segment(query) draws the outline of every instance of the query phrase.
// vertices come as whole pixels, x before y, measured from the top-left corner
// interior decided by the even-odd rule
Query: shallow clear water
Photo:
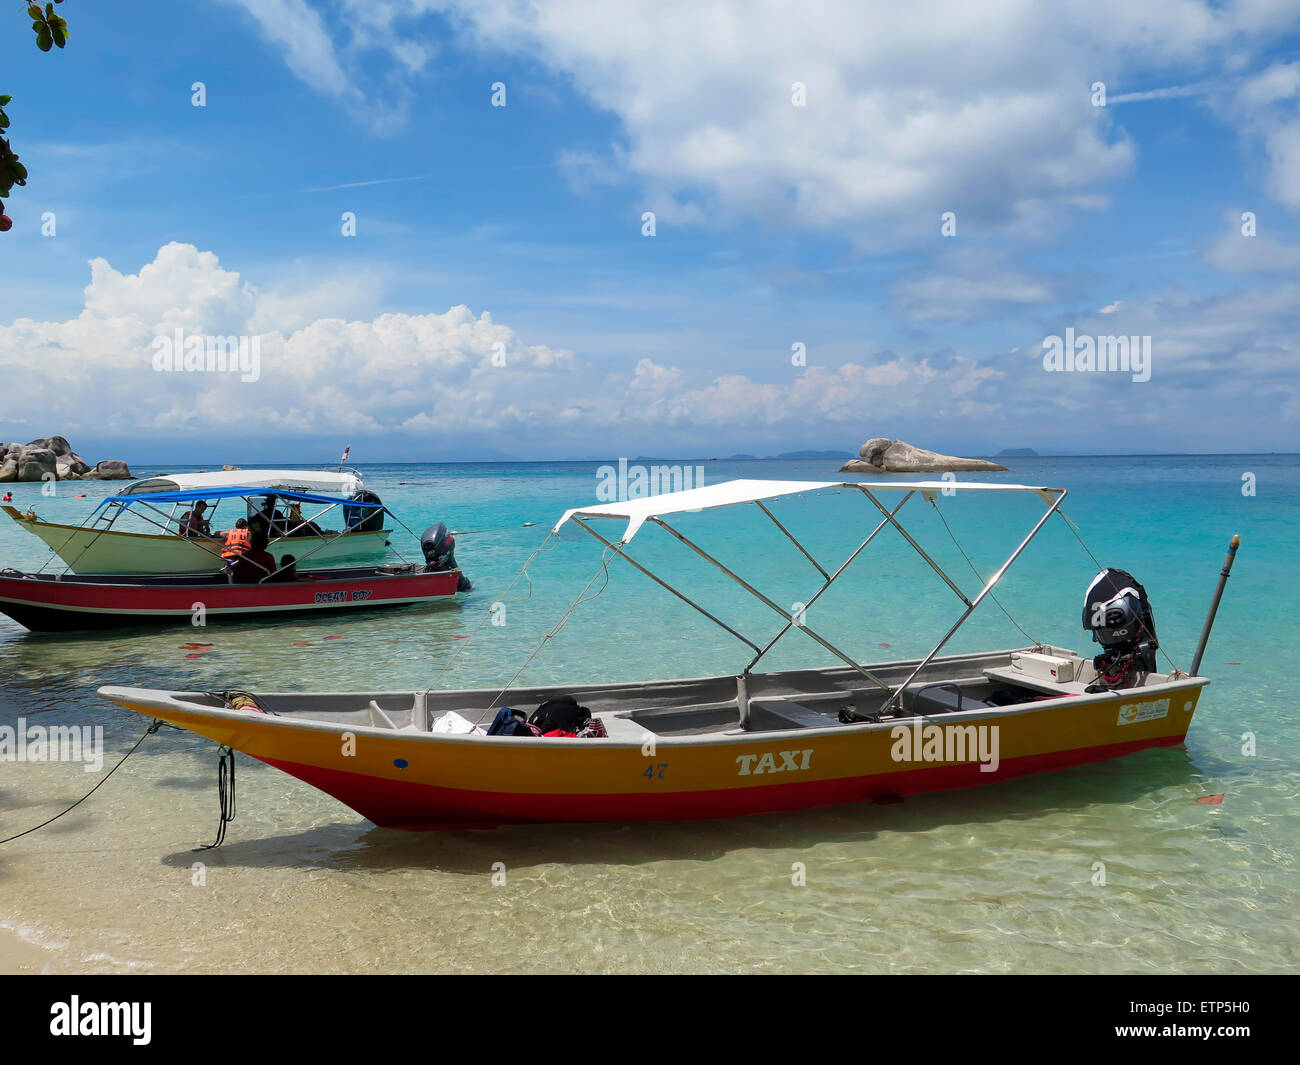
[[[1064,507],[1101,563],[1131,570],[1151,594],[1162,647],[1187,669],[1230,534],[1244,539],[1202,671],[1212,677],[1185,747],[892,806],[863,805],[721,822],[619,826],[552,826],[415,834],[375,828],[329,797],[243,756],[238,761],[239,813],[220,851],[194,853],[216,830],[215,745],[173,730],[152,735],[97,794],[54,825],[0,848],[0,926],[52,948],[51,971],[818,971],[1271,972],[1297,969],[1298,729],[1292,707],[1300,463],[1296,456],[1019,459],[1002,479],[1069,488]],[[34,635],[0,620],[0,724],[103,725],[109,766],[143,733],[146,721],[96,698],[98,685],[317,690],[504,685],[601,565],[600,546],[575,527],[532,565],[532,585],[506,586],[564,508],[595,497],[596,462],[504,466],[473,464],[368,467],[365,479],[416,532],[438,519],[459,531],[457,555],[476,590],[459,605],[266,624],[69,636]],[[571,683],[735,672],[749,651],[616,559],[597,599],[582,606],[520,680]],[[808,614],[808,624],[868,662],[922,655],[957,616],[959,601],[906,546],[884,535]],[[1095,565],[1061,521],[1053,520],[1012,569],[998,599],[1031,636],[1091,653],[1078,613]],[[754,507],[680,517],[679,528],[785,605],[806,601],[818,576]],[[631,553],[688,589],[741,631],[770,637],[781,621],[663,534],[645,530]],[[0,763],[0,838],[63,810],[101,778],[72,763]],[[979,572],[989,573],[1043,510],[1036,498],[994,500],[972,493],[938,502]],[[844,558],[874,521],[869,503],[851,492],[774,503],[773,510],[825,564]],[[16,502],[50,520],[75,522],[116,485],[61,485],[54,499],[30,485],[13,486]],[[965,589],[977,583],[935,513],[915,499],[899,517]],[[835,480],[834,462],[717,462],[704,464],[707,483],[742,477]],[[955,651],[1022,645],[1026,638],[989,602],[950,646]],[[6,521],[0,528],[0,563],[31,570],[47,557],[42,544]],[[795,631],[769,656],[767,669],[833,663],[829,655]],[[491,604],[505,598],[505,626],[486,624]],[[215,645],[197,658],[180,645],[194,640]],[[1241,494],[1245,472],[1256,474],[1257,495]],[[493,863],[504,863],[506,884],[493,886]],[[796,862],[806,869],[806,887],[792,884]],[[1093,884],[1096,862],[1105,863],[1106,886]],[[418,556],[412,537],[394,544]],[[1220,806],[1195,801],[1222,792]]]

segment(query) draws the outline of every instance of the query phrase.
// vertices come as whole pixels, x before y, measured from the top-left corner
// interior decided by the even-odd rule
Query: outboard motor
[[[376,532],[383,530],[385,510],[381,507],[372,506],[362,507],[344,505],[345,526],[352,532]],[[359,502],[377,504],[383,503],[380,497],[372,491],[361,489],[348,498]]]
[[[424,530],[420,538],[421,547],[426,563],[426,571],[435,572],[454,570],[458,568],[454,555],[455,542],[454,537],[444,524],[440,522]],[[459,592],[468,592],[472,587],[471,583],[462,573],[457,587]]]
[[[1087,589],[1083,611],[1083,626],[1104,649],[1094,660],[1099,682],[1088,687],[1089,692],[1133,687],[1141,684],[1147,674],[1155,672],[1157,667],[1155,652],[1158,647],[1152,609],[1143,587],[1126,571],[1111,568],[1101,572]]]

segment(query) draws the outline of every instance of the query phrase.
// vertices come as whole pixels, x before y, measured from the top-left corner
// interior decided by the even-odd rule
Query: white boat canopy
[[[134,495],[146,493],[184,491],[215,490],[236,487],[268,488],[343,496],[349,496],[365,486],[357,474],[348,472],[281,470],[263,469],[259,470],[238,470],[164,475],[133,482],[121,490],[117,495]]]
[[[870,494],[879,491],[902,491],[917,492],[930,501],[937,495],[969,490],[1033,492],[1050,505],[1064,490],[1039,486],[986,482],[935,481],[825,482],[739,479],[703,487],[572,509],[565,512],[551,531],[556,532],[572,518],[611,518],[627,520],[628,524],[619,543],[626,546],[645,522],[665,515],[692,512],[744,503],[760,503],[764,500],[831,489],[851,489]]]
[[[1067,492],[1063,489],[989,482],[962,482],[957,480],[853,482],[815,482],[742,479],[686,490],[568,510],[550,532],[553,536],[570,520],[655,582],[755,651],[740,680],[787,632],[797,629],[891,695],[886,707],[891,706],[990,593],[1022,551],[1059,507]],[[896,530],[948,586],[967,609],[900,686],[891,687],[852,657],[811,629],[805,613],[887,526]],[[936,507],[938,497],[964,491],[1033,492],[1048,508],[1023,540],[973,597],[969,597],[898,521],[898,513],[917,494]],[[666,522],[664,516],[746,503],[755,504],[819,572],[824,582],[795,615]],[[712,565],[783,618],[786,625],[762,647],[627,554],[626,547],[647,520],[653,523]],[[764,500],[817,493],[830,488],[861,493],[883,516],[857,548],[832,572],[828,571],[765,505]],[[610,518],[627,521],[621,540],[616,542],[601,535],[587,521],[594,518]],[[903,492],[901,500],[890,510],[876,496],[877,492]]]

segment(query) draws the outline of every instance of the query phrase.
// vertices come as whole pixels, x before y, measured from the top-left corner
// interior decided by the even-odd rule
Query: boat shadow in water
[[[1128,758],[1018,778],[990,786],[916,795],[895,803],[862,803],[720,820],[618,823],[559,823],[411,832],[342,821],[296,833],[246,839],[230,838],[219,850],[206,852],[213,864],[251,868],[313,868],[377,872],[419,869],[477,877],[489,874],[495,862],[502,862],[512,874],[549,865],[634,865],[662,861],[714,861],[742,849],[790,850],[839,843],[869,843],[895,833],[924,833],[955,825],[973,826],[1040,819],[1058,812],[1147,802],[1158,806],[1160,789],[1181,789],[1186,794],[1171,797],[1174,802],[1191,801],[1205,779],[1219,771],[1181,747],[1145,751]],[[189,869],[195,853],[188,849],[163,857],[164,865]],[[238,837],[238,820],[228,831]]]

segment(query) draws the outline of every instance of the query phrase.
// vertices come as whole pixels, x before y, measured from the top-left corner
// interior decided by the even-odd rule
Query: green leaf
[[[53,40],[48,27],[42,26],[41,30],[37,33],[37,47],[44,52],[49,52],[53,44]]]
[[[0,107],[4,106],[11,102],[12,98],[12,95],[6,94],[0,94]]]
[[[30,17],[36,20],[43,20],[43,14],[39,5],[35,3],[28,5],[27,12]]]

